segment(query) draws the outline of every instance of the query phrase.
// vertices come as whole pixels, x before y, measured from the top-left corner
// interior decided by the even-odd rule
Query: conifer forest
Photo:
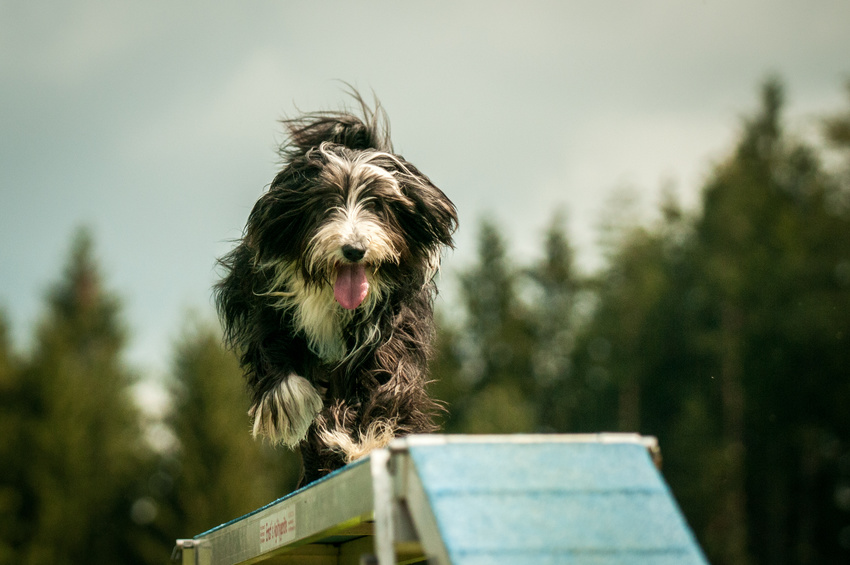
[[[711,563],[717,565],[850,563],[850,83],[844,107],[827,108],[813,120],[813,135],[800,135],[787,129],[781,80],[769,79],[758,88],[733,142],[711,166],[694,209],[683,207],[672,190],[664,192],[652,221],[631,216],[626,199],[614,199],[598,224],[603,266],[591,273],[579,271],[567,230],[570,215],[554,214],[532,257],[515,256],[496,218],[460,217],[478,234],[474,261],[442,274],[458,291],[438,302],[438,331],[430,392],[444,403],[443,431],[451,434],[634,432],[658,437],[663,457],[662,472]],[[0,321],[0,564],[167,563],[176,538],[191,537],[289,493],[298,479],[298,455],[250,439],[247,399],[236,357],[222,348],[220,331],[214,323],[186,323],[171,351],[167,409],[159,418],[142,411],[133,394],[143,376],[124,359],[129,336],[122,305],[98,261],[96,236],[82,229],[72,238],[65,264],[58,268],[27,351],[13,347],[8,322]]]

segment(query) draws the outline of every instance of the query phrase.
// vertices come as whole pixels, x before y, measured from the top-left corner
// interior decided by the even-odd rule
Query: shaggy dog
[[[227,344],[237,351],[251,394],[253,435],[300,450],[303,465],[302,486],[402,435],[436,431],[433,417],[440,406],[426,394],[427,367],[433,331],[432,306],[436,290],[433,279],[439,267],[442,249],[451,245],[458,218],[452,201],[414,166],[392,150],[386,116],[378,104],[372,109],[354,92],[362,113],[360,117],[348,112],[319,112],[284,121],[290,137],[280,150],[284,166],[250,212],[241,242],[219,261],[225,274],[214,290]]]

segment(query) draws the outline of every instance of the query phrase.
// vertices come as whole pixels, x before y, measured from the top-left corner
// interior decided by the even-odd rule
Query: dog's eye
[[[375,196],[377,197],[370,198],[367,204],[368,209],[377,215],[381,215],[385,214],[389,212],[391,206],[391,202],[389,198],[382,196]]]

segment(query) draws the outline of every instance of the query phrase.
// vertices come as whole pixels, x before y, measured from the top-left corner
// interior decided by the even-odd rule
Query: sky
[[[458,206],[460,221],[455,250],[444,258],[443,284],[450,289],[456,273],[474,259],[477,222],[486,216],[497,222],[514,262],[527,265],[539,255],[544,230],[557,210],[563,210],[581,266],[598,266],[594,229],[612,194],[629,187],[651,210],[662,186],[672,186],[687,206],[696,206],[704,179],[731,148],[743,118],[757,107],[759,85],[771,74],[786,84],[788,123],[805,135],[820,116],[845,108],[844,84],[850,75],[850,1],[639,0],[367,2],[344,1],[127,2],[0,0],[0,306],[6,313],[17,346],[24,350],[44,312],[46,290],[60,277],[77,227],[90,227],[107,288],[119,294],[130,336],[128,359],[141,373],[156,377],[168,371],[174,342],[192,318],[214,319],[210,290],[216,279],[215,260],[233,246],[256,199],[263,193],[279,166],[275,149],[284,138],[279,119],[305,111],[339,109],[346,104],[344,81],[379,99],[390,117],[395,149],[429,176]]]

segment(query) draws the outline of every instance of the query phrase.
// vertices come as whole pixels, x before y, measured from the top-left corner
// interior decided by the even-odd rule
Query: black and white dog
[[[220,261],[225,273],[214,292],[227,343],[238,352],[252,397],[253,435],[300,450],[303,464],[302,486],[402,435],[435,431],[434,417],[440,406],[426,394],[427,365],[433,333],[432,308],[436,288],[433,282],[444,246],[451,246],[458,215],[452,202],[419,170],[392,150],[386,116],[378,104],[372,111],[355,92],[363,116],[345,112],[319,112],[284,121],[290,137],[280,150],[284,166],[252,209],[240,243]]]

